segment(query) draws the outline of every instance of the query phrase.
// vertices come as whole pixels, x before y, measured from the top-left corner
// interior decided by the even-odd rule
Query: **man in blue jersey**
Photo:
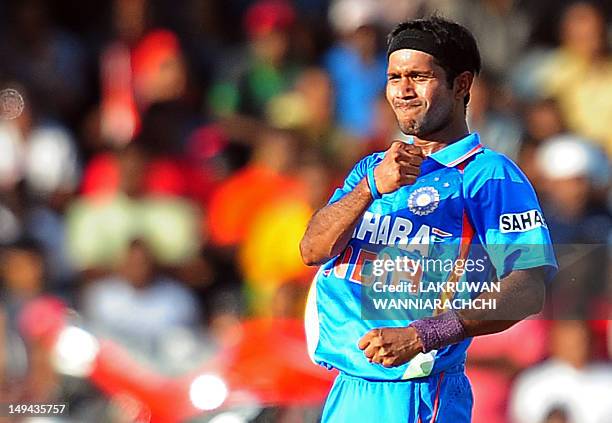
[[[526,317],[541,311],[546,283],[557,267],[547,227],[532,186],[518,167],[507,158],[482,146],[478,134],[469,132],[466,121],[466,109],[473,80],[481,68],[477,43],[466,28],[441,18],[435,17],[399,24],[388,37],[387,100],[395,112],[401,131],[409,137],[409,142],[393,141],[387,151],[373,154],[360,160],[326,206],[314,213],[299,248],[306,265],[321,265],[309,294],[306,317],[309,354],[317,364],[340,370],[323,411],[323,422],[469,422],[471,418],[472,392],[464,371],[466,351],[472,337],[503,331]],[[365,312],[381,256],[386,257],[388,270],[403,263],[394,251],[417,253],[442,261],[449,259],[453,266],[432,270],[421,268],[411,273],[411,283],[437,282],[498,281],[498,289],[467,294],[450,289],[430,296],[423,287],[417,295],[438,301],[435,312],[426,315],[413,309],[397,310],[387,318]],[[484,300],[496,307],[452,308],[446,300]],[[395,279],[394,286],[410,285]],[[467,267],[470,259],[479,265]]]

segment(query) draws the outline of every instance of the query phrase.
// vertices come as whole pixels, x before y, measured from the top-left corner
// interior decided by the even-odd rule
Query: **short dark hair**
[[[433,37],[440,53],[435,56],[435,61],[446,73],[448,86],[451,86],[455,78],[464,71],[468,71],[475,75],[481,71],[481,59],[476,40],[468,29],[457,23],[435,15],[428,18],[412,20],[398,24],[387,37],[387,45],[389,46],[393,43],[394,39],[406,31],[417,31],[425,33]],[[466,105],[469,101],[469,92],[464,101]]]

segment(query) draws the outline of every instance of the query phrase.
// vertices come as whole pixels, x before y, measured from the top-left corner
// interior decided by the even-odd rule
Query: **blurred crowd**
[[[25,109],[17,119],[0,121],[0,397],[42,402],[63,395],[37,339],[37,315],[28,314],[25,306],[38,298],[43,308],[66,307],[76,310],[79,323],[96,334],[116,340],[139,357],[167,367],[175,345],[193,337],[211,349],[235,336],[238,323],[252,317],[301,318],[313,270],[302,265],[297,246],[312,212],[323,205],[357,160],[403,137],[383,96],[386,77],[385,36],[397,22],[435,12],[466,25],[477,37],[485,68],[473,86],[468,111],[469,129],[479,132],[484,143],[516,161],[536,187],[555,244],[591,246],[589,259],[557,286],[564,320],[552,322],[541,319],[525,322],[503,334],[475,340],[468,364],[476,399],[474,423],[566,423],[611,421],[612,351],[612,292],[607,244],[612,243],[612,197],[610,171],[612,152],[612,3],[603,1],[439,0],[131,0],[72,2],[61,0],[16,0],[0,2],[0,88],[15,88],[24,97]],[[565,300],[581,298],[568,307]]]

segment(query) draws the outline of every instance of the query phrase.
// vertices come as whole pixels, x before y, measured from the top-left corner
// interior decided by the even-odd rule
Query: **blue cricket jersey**
[[[305,320],[309,354],[314,362],[350,375],[372,380],[400,380],[427,376],[463,363],[471,339],[417,356],[409,362],[396,368],[387,368],[369,362],[357,345],[360,338],[373,328],[407,326],[411,321],[425,316],[414,310],[397,311],[382,320],[364,318],[363,285],[371,284],[374,260],[385,255],[389,249],[424,256],[450,259],[485,258],[478,271],[465,271],[458,279],[464,281],[485,281],[500,280],[514,270],[546,266],[550,277],[557,267],[548,230],[535,193],[528,179],[514,163],[506,157],[482,146],[478,134],[474,133],[428,156],[421,165],[421,173],[415,184],[402,187],[373,201],[356,226],[351,239],[343,253],[320,266],[309,293]],[[377,166],[385,155],[383,151],[366,157],[356,164],[346,179],[343,187],[336,190],[329,202],[334,203],[351,191],[366,175],[368,169]],[[434,272],[424,271],[418,276],[421,282],[457,279],[455,272],[438,269]],[[452,296],[477,297],[478,293],[448,293]],[[439,291],[424,296],[440,296]]]

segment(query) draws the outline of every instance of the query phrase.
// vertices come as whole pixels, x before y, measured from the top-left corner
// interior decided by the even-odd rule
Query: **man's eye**
[[[414,80],[419,82],[423,82],[429,79],[429,77],[425,75],[414,75],[413,78]]]

